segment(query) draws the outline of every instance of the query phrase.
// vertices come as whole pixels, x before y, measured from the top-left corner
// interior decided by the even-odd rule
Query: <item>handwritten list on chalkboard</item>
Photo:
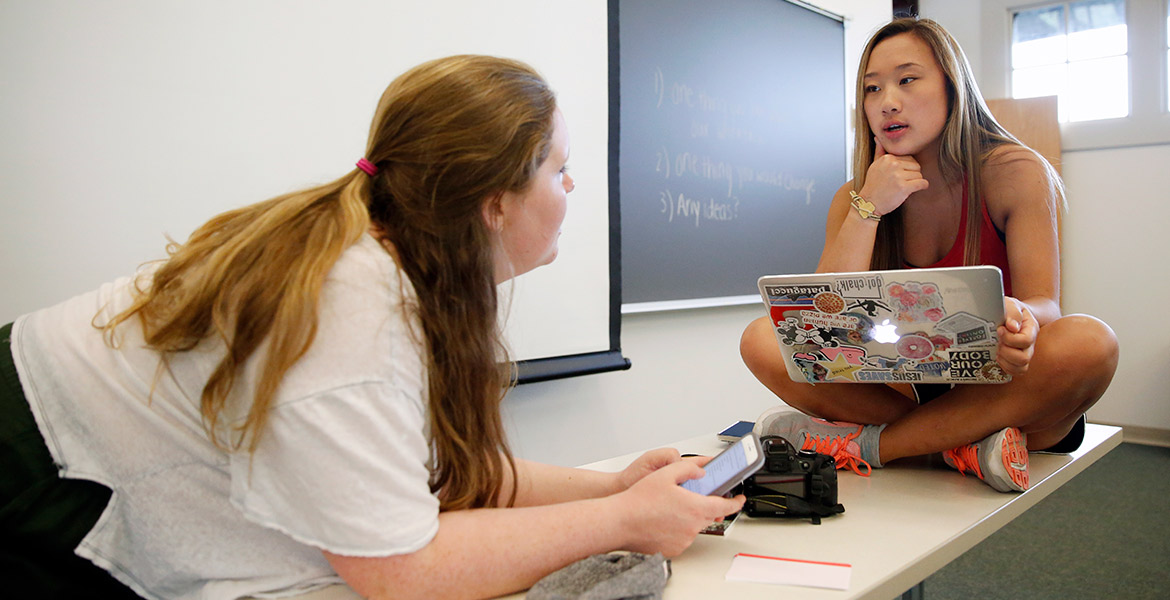
[[[755,294],[755,279],[766,274],[812,271],[824,241],[824,220],[833,192],[845,179],[844,32],[839,20],[781,0],[620,0],[619,5],[620,45],[620,188],[622,231],[622,293],[624,306],[677,301],[699,305],[712,299]]]

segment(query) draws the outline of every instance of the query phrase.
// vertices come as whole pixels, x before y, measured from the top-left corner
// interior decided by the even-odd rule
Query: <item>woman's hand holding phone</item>
[[[684,482],[701,477],[704,472],[698,461],[678,460],[647,475],[624,492],[610,497],[621,504],[624,517],[623,529],[630,534],[623,548],[644,553],[662,552],[667,557],[676,556],[688,547],[697,535],[711,523],[742,508],[745,499],[742,495],[732,498],[699,495],[680,486]]]
[[[704,465],[705,473],[702,478],[684,482],[681,485],[688,490],[705,495],[723,495],[761,467],[764,461],[762,449],[754,433],[748,433]]]
[[[619,492],[627,489],[648,475],[664,467],[682,460],[679,451],[673,448],[661,448],[645,452],[625,469],[617,474],[617,491]]]

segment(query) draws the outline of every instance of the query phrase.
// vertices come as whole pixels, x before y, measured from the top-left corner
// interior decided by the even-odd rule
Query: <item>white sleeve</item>
[[[438,530],[439,501],[429,490],[429,447],[426,437],[426,413],[421,403],[384,382],[373,381],[330,390],[300,400],[279,404],[270,412],[263,436],[251,460],[246,450],[232,454],[232,502],[250,520],[283,532],[296,540],[336,554],[352,556],[383,556],[413,552],[428,544]]]

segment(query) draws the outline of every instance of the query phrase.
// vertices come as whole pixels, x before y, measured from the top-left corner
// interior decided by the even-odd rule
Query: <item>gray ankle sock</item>
[[[880,434],[887,426],[887,424],[879,425],[865,425],[857,440],[861,450],[861,458],[867,462],[874,468],[882,468],[883,466],[880,460],[879,443],[880,445]]]

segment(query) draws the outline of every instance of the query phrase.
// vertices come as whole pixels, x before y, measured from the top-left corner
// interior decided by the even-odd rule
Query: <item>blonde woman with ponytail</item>
[[[699,464],[666,449],[647,453],[621,473],[600,473],[542,465],[511,456],[498,409],[512,377],[497,322],[497,284],[553,261],[573,179],[566,171],[569,144],[565,122],[545,81],[524,63],[484,56],[454,56],[422,64],[392,81],[378,104],[364,155],[351,172],[330,183],[218,215],[168,250],[169,258],[90,293],[21,317],[3,329],[0,447],[0,521],[6,564],[19,560],[38,597],[228,598],[293,595],[343,581],[364,597],[477,598],[511,593],[574,561],[617,548],[676,556],[712,520],[740,509],[743,499],[699,496],[677,485],[702,473]]]
[[[1118,340],[1108,325],[1089,315],[1061,315],[1057,222],[1064,205],[1063,185],[1051,165],[996,123],[980,94],[962,50],[945,28],[930,19],[900,18],[878,29],[862,52],[857,82],[853,179],[838,190],[829,207],[824,248],[817,269],[820,273],[991,264],[1004,273],[1005,323],[998,328],[998,363],[1013,379],[1002,385],[921,386],[868,384],[807,385],[789,380],[768,317],[752,323],[743,335],[740,353],[757,378],[787,404],[762,414],[756,424],[762,432],[783,435],[798,444],[832,449],[840,466],[868,464],[871,469],[903,457],[939,452],[950,467],[974,474],[999,491],[1022,491],[1028,488],[1028,451],[1070,452],[1078,447],[1084,434],[1084,413],[1101,397],[1111,381],[1118,359]]]

